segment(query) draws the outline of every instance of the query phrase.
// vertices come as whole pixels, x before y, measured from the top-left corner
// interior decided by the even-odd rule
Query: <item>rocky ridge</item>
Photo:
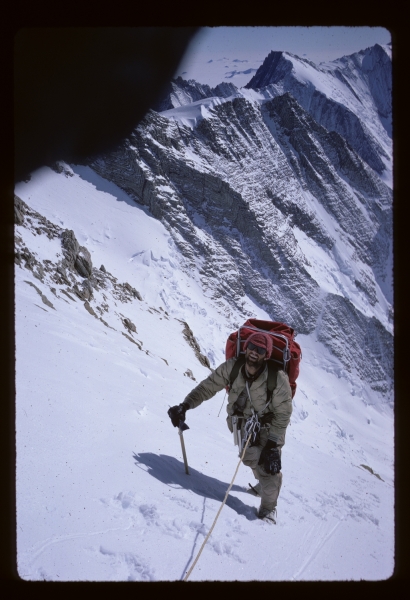
[[[122,283],[102,265],[98,268],[93,266],[90,253],[87,248],[78,243],[74,231],[62,228],[50,221],[27,205],[22,199],[15,195],[14,202],[15,224],[24,228],[36,236],[46,236],[50,240],[55,240],[60,243],[61,252],[57,252],[54,260],[40,258],[37,253],[29,249],[17,227],[15,234],[15,263],[17,267],[30,271],[39,282],[38,286],[31,281],[25,280],[26,283],[35,289],[44,305],[56,311],[52,301],[53,296],[70,304],[81,302],[88,313],[99,321],[106,327],[120,331],[122,335],[141,350],[149,354],[149,350],[143,348],[143,342],[137,338],[138,332],[135,323],[121,311],[127,312],[127,304],[137,301],[146,304],[140,293],[126,281]],[[210,367],[208,358],[202,353],[199,345],[188,323],[182,322],[181,335],[192,348],[197,359],[203,366]],[[157,313],[162,318],[171,319],[167,312],[148,305],[144,309],[152,314]],[[116,326],[112,327],[107,321],[107,314]],[[110,314],[114,305],[114,314]]]
[[[389,48],[377,44],[360,52],[328,63],[315,64],[286,52],[271,52],[245,88],[260,91],[265,98],[281,95],[287,92],[320,124],[328,130],[338,132],[368,165],[379,174],[383,173],[387,166],[391,169],[392,76],[391,55]]]
[[[163,97],[153,108],[157,113],[177,107],[183,106],[202,99],[214,97],[228,97],[238,93],[238,88],[232,83],[223,82],[213,88],[206,84],[199,83],[194,80],[185,80],[180,76],[170,82]]]
[[[389,260],[392,234],[391,190],[341,135],[322,126],[288,92],[261,104],[238,96],[214,106],[193,128],[151,111],[126,142],[113,153],[93,160],[89,163],[100,175],[115,183],[152,212],[169,230],[186,261],[185,269],[200,280],[205,294],[211,297],[224,315],[229,316],[229,305],[247,318],[246,296],[258,303],[276,320],[286,321],[300,333],[316,331],[318,336],[342,361],[348,371],[355,370],[376,389],[387,393],[392,384],[392,355],[388,349],[380,359],[380,346],[372,332],[381,329],[384,347],[392,349],[391,274]],[[303,248],[302,239],[308,239],[335,261],[341,276],[333,276],[332,292],[318,280]],[[353,351],[365,339],[370,341],[364,353]],[[354,361],[343,349],[352,348]],[[351,324],[346,328],[346,314],[350,314]],[[335,328],[338,332],[336,344],[334,337]]]

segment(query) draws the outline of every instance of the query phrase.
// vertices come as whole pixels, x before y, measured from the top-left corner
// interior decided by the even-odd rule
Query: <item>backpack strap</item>
[[[241,368],[245,363],[245,359],[244,355],[240,355],[237,359],[233,366],[232,370],[230,374],[229,381],[228,391],[230,391],[234,382],[238,375]]]
[[[277,377],[278,367],[272,361],[268,360],[267,362],[268,368],[267,392],[267,404],[271,401],[274,390],[277,384]]]

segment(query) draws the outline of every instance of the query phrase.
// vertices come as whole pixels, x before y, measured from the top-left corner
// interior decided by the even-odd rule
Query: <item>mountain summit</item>
[[[271,52],[245,88],[259,91],[263,97],[274,96],[289,92],[298,102],[316,121],[330,131],[335,131],[347,140],[351,146],[378,174],[391,173],[391,160],[392,80],[391,51],[389,47],[377,45],[349,56],[343,57],[334,61],[317,65],[311,62],[286,52]]]

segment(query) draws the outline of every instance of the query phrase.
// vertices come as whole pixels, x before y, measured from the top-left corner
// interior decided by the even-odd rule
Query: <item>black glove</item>
[[[280,472],[281,468],[281,464],[280,453],[279,449],[274,441],[268,439],[267,443],[263,449],[261,453],[258,465],[262,465],[267,473],[274,475]]]
[[[179,427],[180,421],[185,422],[185,417],[186,411],[191,407],[185,402],[178,405],[172,407],[168,410],[168,414],[171,420],[174,427]]]

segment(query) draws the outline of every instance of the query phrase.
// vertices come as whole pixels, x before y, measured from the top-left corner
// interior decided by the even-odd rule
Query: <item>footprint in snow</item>
[[[138,508],[139,503],[138,502],[139,499],[134,492],[129,491],[127,492],[121,492],[112,498],[108,499],[104,498],[100,498],[100,502],[108,507],[112,507],[115,509],[125,509],[134,508],[134,509]]]
[[[191,511],[198,512],[198,507],[189,502],[182,498],[180,498],[173,496],[167,496],[169,495],[165,496],[172,501],[177,503],[179,505],[186,509]]]
[[[224,534],[226,535],[224,536],[230,538],[229,541],[218,539],[211,539],[207,541],[210,548],[219,555],[226,555],[241,563],[246,562],[234,552],[233,548],[241,544],[242,537],[234,537],[233,533],[234,531],[242,533],[242,528],[238,528]],[[204,523],[200,523],[192,521],[189,524],[190,529],[197,534],[201,535],[205,538],[209,531],[209,527]]]
[[[176,518],[169,520],[162,520],[159,515],[156,506],[152,504],[144,504],[139,506],[139,510],[146,522],[149,526],[154,525],[156,526],[164,533],[178,539],[192,537],[191,533],[192,529],[196,532],[199,526],[190,524],[188,525],[180,519]],[[198,525],[202,527],[202,524]]]
[[[219,555],[225,555],[229,557],[242,564],[246,562],[233,551],[231,544],[217,540],[210,543],[210,547]]]
[[[139,505],[139,510],[147,522],[149,524],[158,523],[159,516],[157,510],[156,506],[152,504],[144,504],[140,506]]]
[[[112,580],[145,581],[153,581],[155,570],[150,568],[144,560],[136,554],[129,552],[118,553],[100,545],[99,553],[107,558],[114,572],[114,577],[111,577]]]

